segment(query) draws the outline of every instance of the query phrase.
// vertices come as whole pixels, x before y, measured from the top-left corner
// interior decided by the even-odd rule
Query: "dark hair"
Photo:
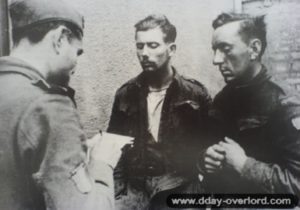
[[[266,34],[266,25],[264,21],[264,16],[261,16],[253,17],[247,14],[227,13],[222,13],[214,20],[212,25],[214,29],[216,29],[228,23],[234,22],[236,21],[240,21],[240,29],[239,33],[244,41],[247,43],[253,38],[258,38],[262,43],[262,49],[260,54],[259,57],[260,59],[263,54],[267,45]]]
[[[53,30],[59,27],[60,26],[64,26],[69,30],[68,37],[69,39],[73,38],[82,39],[83,34],[82,33],[80,29],[74,24],[68,22],[62,21],[50,21],[52,22],[47,22],[30,26],[22,28],[14,29],[12,32],[13,43],[16,45],[20,42],[20,40],[24,38],[28,38],[30,42],[35,43],[37,43],[41,41],[49,31]]]
[[[141,31],[146,31],[150,29],[153,29],[157,27],[161,27],[160,28],[165,35],[164,40],[166,42],[174,42],[177,34],[175,26],[170,23],[170,22],[165,15],[164,15],[152,14],[154,15],[150,15],[144,19],[135,24],[136,32]]]

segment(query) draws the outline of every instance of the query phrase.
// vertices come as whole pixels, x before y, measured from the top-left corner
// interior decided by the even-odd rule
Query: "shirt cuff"
[[[267,163],[261,162],[253,158],[249,157],[248,157],[243,168],[241,172],[241,177],[245,180],[252,184],[259,186],[263,191],[273,193],[274,189],[272,182],[272,173],[270,169],[269,170],[270,166]]]
[[[241,176],[247,179],[251,178],[253,175],[252,176],[253,171],[255,174],[255,170],[252,169],[254,168],[257,161],[253,158],[249,157],[246,160],[246,161],[241,171]]]
[[[114,184],[113,181],[113,171],[112,167],[107,164],[103,162],[97,161],[99,162],[91,164],[89,168],[90,172],[96,183],[98,183],[106,186],[109,188],[113,189]]]

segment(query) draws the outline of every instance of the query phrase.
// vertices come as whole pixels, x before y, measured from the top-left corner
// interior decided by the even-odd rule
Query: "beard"
[[[144,61],[140,63],[142,64],[141,65],[143,69],[143,71],[148,72],[153,72],[153,71],[155,72],[158,68],[156,64],[156,63],[148,61]]]
[[[148,62],[152,64],[147,67],[150,68],[151,66],[151,70],[148,69],[143,66],[143,63],[142,65],[144,74],[148,76],[147,77],[155,79],[155,78],[160,77],[164,74],[166,69],[167,69],[168,63],[168,61],[167,61],[160,66],[157,66],[157,64],[153,62]]]

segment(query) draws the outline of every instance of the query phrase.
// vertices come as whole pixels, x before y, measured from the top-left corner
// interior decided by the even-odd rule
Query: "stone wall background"
[[[243,11],[247,13],[259,15],[265,14],[266,16],[268,46],[264,58],[264,63],[268,66],[269,70],[277,79],[286,81],[293,88],[300,91],[300,12],[300,0],[243,0]]]
[[[220,75],[217,68],[212,65],[211,37],[212,33],[211,22],[221,11],[233,10],[233,0],[123,0],[67,0],[83,13],[86,24],[84,42],[85,53],[80,59],[71,85],[77,90],[76,96],[79,110],[81,115],[81,119],[88,136],[92,135],[99,129],[106,129],[109,119],[115,91],[124,83],[139,73],[141,69],[136,57],[134,37],[134,24],[148,15],[154,13],[161,13],[166,15],[169,19],[177,28],[178,34],[177,41],[177,53],[173,60],[174,65],[180,73],[198,80],[202,82],[213,96],[223,85],[223,80]]]

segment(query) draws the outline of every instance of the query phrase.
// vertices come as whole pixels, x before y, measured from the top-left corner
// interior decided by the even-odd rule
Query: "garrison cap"
[[[57,21],[64,21],[76,25],[83,33],[84,24],[84,20],[83,16],[72,7],[68,4],[62,0],[11,0],[11,3],[9,7],[12,23],[12,27],[14,30],[19,29],[23,29],[28,27],[37,25],[48,22]]]

